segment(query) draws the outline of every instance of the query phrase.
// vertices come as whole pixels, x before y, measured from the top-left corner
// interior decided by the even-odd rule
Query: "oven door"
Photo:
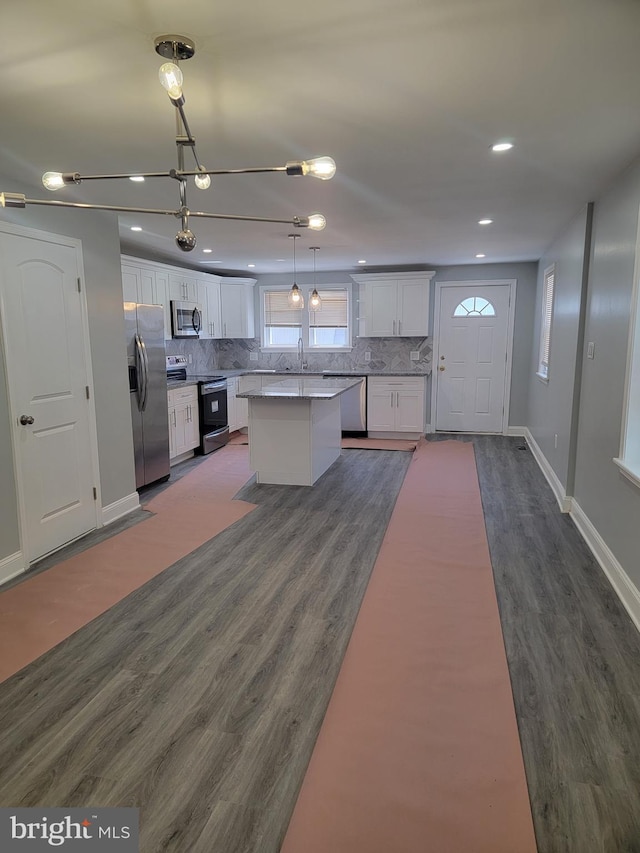
[[[200,452],[204,455],[223,446],[227,443],[229,435],[227,403],[227,382],[223,381],[214,383],[203,383],[200,387],[199,413],[200,417]]]
[[[202,310],[200,304],[191,302],[171,301],[172,334],[173,338],[199,337],[199,333],[202,327]]]

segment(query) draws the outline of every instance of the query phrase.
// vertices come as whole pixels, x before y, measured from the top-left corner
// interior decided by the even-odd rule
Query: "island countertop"
[[[240,398],[257,399],[321,400],[331,400],[360,383],[363,378],[324,378],[317,376],[308,375],[288,378],[282,381],[271,383],[265,387],[236,393],[236,397]]]

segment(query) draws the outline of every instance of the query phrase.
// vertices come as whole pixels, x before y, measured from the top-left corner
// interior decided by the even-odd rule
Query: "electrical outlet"
[[[253,351],[249,353],[249,360],[252,361],[258,361],[258,353]]]
[[[192,354],[188,354],[188,364],[192,364]]]
[[[594,359],[594,352],[595,346],[594,342],[588,342],[587,349],[587,358],[592,359]]]
[[[420,359],[420,352],[418,351],[411,351],[410,354],[410,360],[413,361],[419,361]]]
[[[371,358],[371,353],[370,351],[366,351],[364,354],[364,361],[366,362],[370,362]]]

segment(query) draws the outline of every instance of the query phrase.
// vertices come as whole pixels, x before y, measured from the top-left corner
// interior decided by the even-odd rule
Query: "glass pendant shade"
[[[309,301],[309,306],[310,310],[317,311],[321,310],[322,306],[322,302],[319,294],[317,290],[316,279],[316,255],[319,248],[317,245],[309,248],[313,253],[313,280],[314,286]]]
[[[159,79],[161,84],[168,94],[173,100],[178,100],[182,95],[183,76],[179,67],[175,63],[167,62],[162,65],[159,70]]]
[[[304,298],[302,292],[299,288],[295,281],[288,295],[288,302],[289,306],[293,308],[300,309],[304,307]]]

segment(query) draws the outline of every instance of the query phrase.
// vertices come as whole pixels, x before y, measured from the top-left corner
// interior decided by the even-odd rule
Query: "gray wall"
[[[530,360],[527,367],[528,405],[527,427],[566,491],[573,485],[569,481],[569,472],[575,449],[575,436],[572,432],[574,396],[574,384],[577,364],[585,248],[587,230],[588,210],[586,206],[544,255],[539,264],[538,283],[534,314],[534,330]],[[537,377],[544,279],[544,270],[555,263],[555,292],[550,347],[550,362],[548,383]]]
[[[585,332],[585,340],[595,343],[595,358],[584,360],[579,413],[574,497],[636,586],[640,589],[640,489],[624,477],[611,459],[619,454],[637,229],[640,200],[640,159],[627,169],[595,205]]]
[[[27,227],[78,238],[82,240],[96,409],[101,493],[103,505],[107,505],[135,492],[135,479],[124,336],[120,266],[120,248],[116,215],[91,211],[55,210],[30,206],[24,210],[0,209],[0,219]],[[0,503],[0,560],[19,550],[15,486],[5,374],[3,369],[0,380],[0,469],[2,480]],[[42,187],[21,186],[14,178],[0,175],[0,187],[42,198]]]

